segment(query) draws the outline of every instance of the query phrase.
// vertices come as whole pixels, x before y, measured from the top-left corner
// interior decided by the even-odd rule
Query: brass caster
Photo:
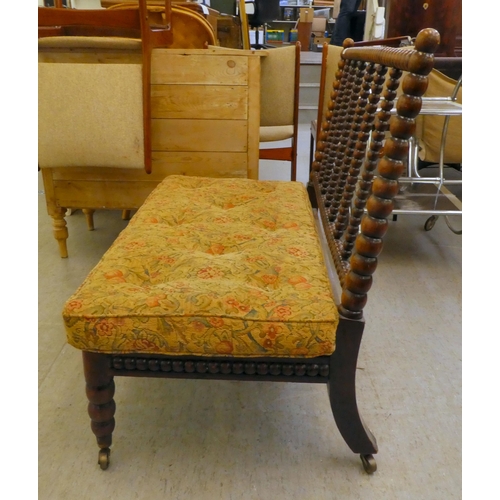
[[[370,454],[364,455],[361,454],[360,456],[364,470],[369,474],[373,474],[377,469],[377,465],[373,455]]]
[[[109,448],[105,448],[100,450],[99,449],[98,459],[98,463],[100,467],[102,470],[106,470],[108,468],[110,461],[110,450]]]

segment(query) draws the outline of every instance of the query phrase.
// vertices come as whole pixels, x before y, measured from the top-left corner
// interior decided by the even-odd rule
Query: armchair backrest
[[[300,58],[300,46],[294,45],[267,50],[267,56],[261,60],[261,126],[276,126],[293,125],[296,112],[298,108],[298,93]]]
[[[89,37],[52,37],[39,39],[38,92],[38,116],[39,122],[38,145],[38,161],[41,168],[52,167],[96,167],[145,168],[144,132],[142,96],[143,90],[141,41],[132,39]],[[85,56],[84,64],[80,61]]]
[[[376,267],[393,206],[393,198],[399,191],[398,179],[405,170],[409,141],[415,132],[416,120],[422,105],[422,96],[427,88],[429,74],[433,67],[434,53],[439,43],[439,32],[428,28],[418,34],[413,48],[373,47],[353,47],[353,40],[346,39],[328,104],[328,113],[322,122],[312,167],[310,187],[315,200],[342,289],[339,311],[345,317],[355,319],[361,318]],[[396,111],[392,110],[397,96]],[[403,91],[398,95],[399,86]]]

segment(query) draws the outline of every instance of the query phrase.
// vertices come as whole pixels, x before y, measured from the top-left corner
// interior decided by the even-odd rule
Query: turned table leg
[[[131,210],[123,210],[122,213],[122,220],[130,220],[131,214]]]
[[[67,245],[66,241],[68,237],[68,231],[66,223],[64,216],[66,212],[66,208],[58,208],[51,214],[53,227],[53,232],[54,236],[58,243],[59,247],[60,255],[63,258],[68,258]]]
[[[94,209],[82,209],[82,212],[85,214],[88,230],[92,231],[93,229],[94,231],[94,224],[93,215],[95,211]]]
[[[92,431],[96,437],[99,448],[98,462],[102,470],[107,469],[110,461],[110,447],[112,443],[112,435],[115,425],[114,413],[115,413],[115,403],[113,398],[115,387],[113,377],[110,373],[109,366],[109,355],[87,352],[83,352],[84,373],[86,382],[86,392],[89,402],[88,407],[88,411],[91,421],[91,427]]]

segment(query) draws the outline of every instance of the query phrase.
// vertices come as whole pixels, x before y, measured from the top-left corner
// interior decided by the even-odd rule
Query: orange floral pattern
[[[260,357],[313,357],[331,354],[334,350],[338,314],[331,291],[306,190],[300,182],[287,182],[169,176],[155,189],[74,295],[66,303],[63,314],[69,344],[83,350],[119,353],[155,353],[180,355]]]

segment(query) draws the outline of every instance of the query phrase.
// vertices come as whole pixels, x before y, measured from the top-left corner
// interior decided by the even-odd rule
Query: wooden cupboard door
[[[441,36],[441,43],[436,55],[451,57],[461,55],[462,15],[462,7],[461,0],[388,0],[386,4],[386,37],[407,36],[416,36],[420,30],[429,27],[438,30]]]

